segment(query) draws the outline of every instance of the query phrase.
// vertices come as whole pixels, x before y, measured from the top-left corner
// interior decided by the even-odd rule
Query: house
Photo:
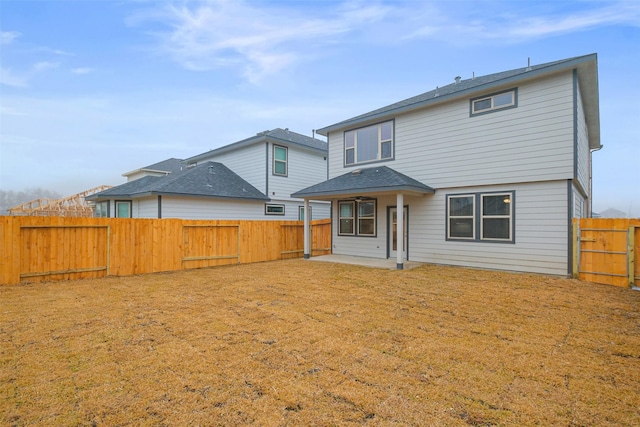
[[[332,202],[333,253],[395,259],[400,270],[405,260],[483,268],[564,275],[571,274],[572,218],[589,216],[591,211],[591,153],[600,148],[598,76],[596,53],[467,79],[456,77],[453,83],[317,130],[328,138],[328,179],[293,193],[292,197],[303,198],[305,203],[320,200]],[[305,220],[305,257],[309,257],[308,228]]]
[[[124,184],[93,195],[88,199],[94,202],[96,215],[110,217],[212,219],[274,219],[297,220],[304,217],[303,200],[290,197],[290,193],[327,177],[326,154],[326,142],[284,129],[275,129],[259,133],[255,136],[184,160],[170,159],[126,173],[128,181]],[[313,220],[329,216],[330,203],[322,201],[311,204],[308,209]]]
[[[269,218],[291,220],[298,220],[304,217],[303,199],[290,196],[292,193],[327,178],[327,143],[314,137],[310,137],[285,129],[277,128],[273,130],[261,132],[254,136],[189,158],[184,161],[189,168],[204,162],[211,161],[223,163],[245,180],[265,194],[270,199],[263,204],[261,219]],[[328,218],[330,214],[330,203],[323,201],[316,201],[309,204],[310,219]]]

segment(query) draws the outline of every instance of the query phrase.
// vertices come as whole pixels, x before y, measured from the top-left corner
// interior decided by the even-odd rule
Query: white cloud
[[[46,61],[42,61],[37,63],[33,65],[32,69],[34,73],[39,73],[50,69],[54,69],[59,67],[61,63],[55,63]]]
[[[439,19],[428,19],[429,25],[420,25],[406,34],[403,39],[428,38],[458,44],[470,44],[494,40],[515,43],[567,33],[614,25],[627,25],[640,27],[640,2],[613,2],[601,7],[590,7],[593,3],[571,3],[573,10],[554,10],[547,7],[538,9],[533,8],[520,9],[521,3],[500,2],[497,6],[505,9],[496,14],[487,13],[488,19],[472,19],[466,20],[466,16],[474,16],[474,10],[446,14],[446,10],[441,9]],[[560,2],[556,4],[561,8],[569,3]],[[488,3],[478,2],[479,7],[485,7]]]
[[[74,74],[81,75],[83,75],[88,74],[93,72],[94,70],[93,68],[87,67],[78,67],[80,68],[75,68],[70,71]]]
[[[28,76],[22,75],[15,75],[10,68],[0,67],[0,85],[15,87],[28,87]]]
[[[0,34],[0,44],[3,45],[7,45],[13,43],[13,41],[21,35],[19,32],[11,31],[1,31]]]
[[[321,4],[305,3],[305,7],[281,7],[254,5],[239,1],[217,0],[194,5],[180,4],[170,4],[161,11],[154,10],[131,17],[129,22],[134,25],[147,21],[159,21],[170,29],[154,34],[160,38],[162,52],[169,55],[184,67],[193,70],[207,70],[232,66],[242,68],[245,79],[257,84],[264,76],[274,74],[292,66],[301,61],[316,57],[323,47],[347,35],[365,24],[382,20],[391,9],[385,6],[363,2],[348,2],[333,10]]]

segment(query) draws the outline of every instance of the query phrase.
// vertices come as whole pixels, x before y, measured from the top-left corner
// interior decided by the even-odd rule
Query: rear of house
[[[467,79],[456,78],[454,83],[318,130],[329,138],[329,179],[293,194],[306,200],[327,200],[332,202],[333,232],[333,253],[381,258],[396,258],[400,269],[404,260],[410,260],[464,266],[566,275],[571,272],[571,218],[591,216],[591,152],[600,148],[597,72],[597,58],[594,54]]]

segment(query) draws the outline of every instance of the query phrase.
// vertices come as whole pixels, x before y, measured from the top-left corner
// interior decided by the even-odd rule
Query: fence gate
[[[640,220],[595,218],[574,219],[573,276],[582,280],[625,287],[640,286],[640,273],[635,269],[640,268],[636,258],[640,255],[638,247],[640,240]]]

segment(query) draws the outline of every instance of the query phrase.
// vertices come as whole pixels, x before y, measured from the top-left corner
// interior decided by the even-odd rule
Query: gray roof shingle
[[[435,193],[434,189],[414,179],[386,166],[379,166],[354,170],[334,178],[306,188],[292,194],[291,197],[308,198],[372,193],[406,191],[404,192],[416,192],[426,194]]]
[[[90,200],[100,200],[118,198],[135,198],[153,195],[172,195],[240,199],[261,200],[268,201],[268,197],[228,168],[224,164],[215,162],[204,162],[206,163],[161,177],[147,176],[95,194],[86,198]]]

